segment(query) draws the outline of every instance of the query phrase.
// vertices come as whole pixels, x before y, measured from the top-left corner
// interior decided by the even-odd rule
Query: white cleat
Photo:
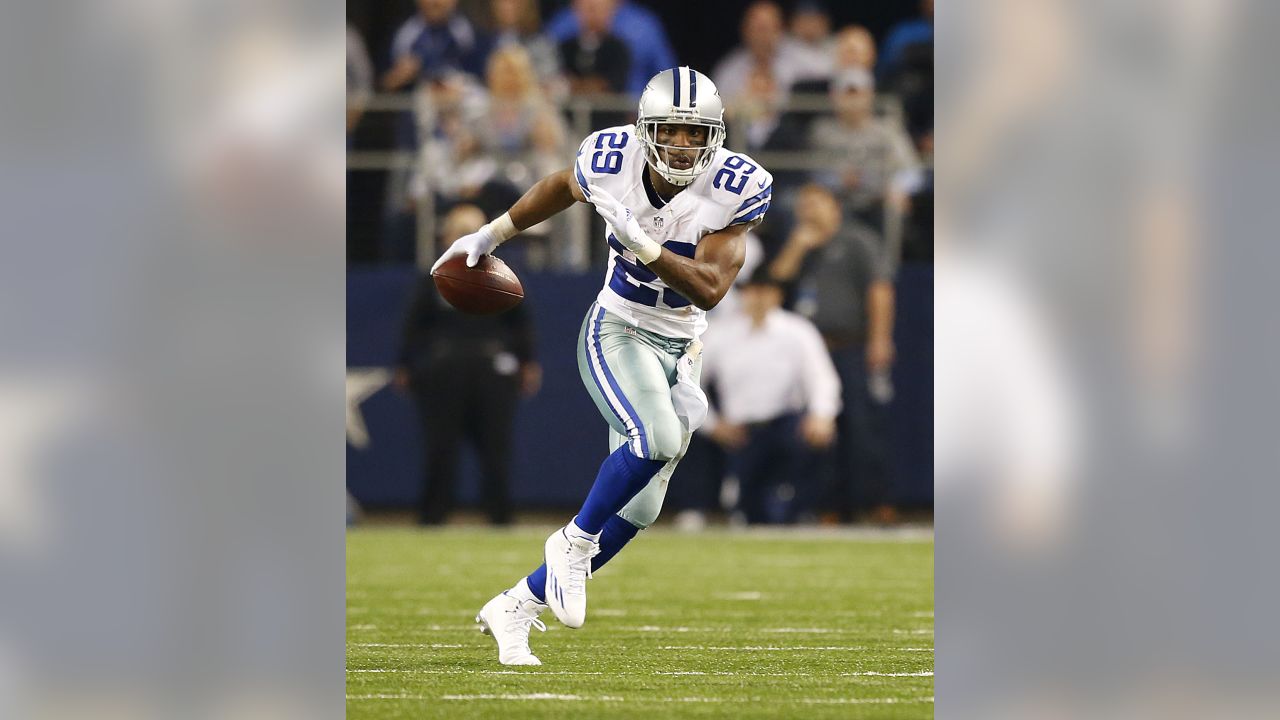
[[[547,607],[535,600],[520,600],[504,591],[486,603],[475,618],[483,633],[494,637],[498,645],[500,663],[504,665],[541,665],[541,661],[530,651],[529,640],[531,626],[545,632],[546,626],[537,616]]]
[[[546,600],[556,617],[565,625],[571,628],[579,628],[584,624],[586,613],[586,580],[591,577],[591,559],[601,551],[599,543],[588,538],[570,535],[568,527],[555,531],[546,541],[544,558],[547,568],[547,577],[545,589]]]

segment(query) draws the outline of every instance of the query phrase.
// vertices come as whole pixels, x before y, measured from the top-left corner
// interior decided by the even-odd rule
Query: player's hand
[[[481,256],[490,254],[501,243],[487,225],[476,232],[464,236],[455,241],[441,256],[433,265],[431,269],[433,273],[444,263],[453,257],[466,256],[466,266],[475,268]]]
[[[530,398],[537,394],[541,386],[543,373],[540,364],[534,361],[529,361],[520,365],[519,372],[519,385],[521,395],[526,398]]]
[[[590,195],[589,199],[598,213],[606,222],[615,237],[643,263],[652,262],[661,252],[661,246],[645,233],[629,208],[598,185],[589,186]]]
[[[408,392],[411,387],[411,377],[408,369],[402,366],[395,369],[392,381],[393,386],[400,392]]]
[[[823,233],[821,229],[810,224],[800,224],[793,231],[790,237],[790,241],[800,248],[806,251],[811,251],[824,246],[831,237],[829,234]]]
[[[836,427],[834,419],[816,415],[806,415],[801,424],[801,436],[808,445],[815,449],[825,449],[831,445],[835,437]]]
[[[867,342],[865,353],[866,363],[870,371],[885,371],[891,367],[895,359],[896,352],[894,344],[891,339],[886,338],[882,339],[872,339]]]
[[[746,445],[747,435],[745,428],[741,425],[725,422],[718,422],[710,432],[712,439],[727,450],[736,450]]]

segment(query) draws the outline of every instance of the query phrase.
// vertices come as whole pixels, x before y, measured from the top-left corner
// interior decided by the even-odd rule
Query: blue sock
[[[639,529],[616,514],[607,519],[601,532],[600,551],[592,560],[592,571],[597,570],[611,559],[632,539],[637,535]],[[542,564],[526,578],[530,590],[539,601],[545,603],[546,565]]]
[[[547,568],[545,563],[541,565],[526,578],[529,589],[539,602],[546,603],[545,591]]]
[[[665,465],[666,461],[640,458],[631,453],[627,446],[623,445],[610,454],[602,464],[596,479],[581,509],[574,521],[580,529],[593,535],[601,532],[607,520],[644,488],[658,471]]]

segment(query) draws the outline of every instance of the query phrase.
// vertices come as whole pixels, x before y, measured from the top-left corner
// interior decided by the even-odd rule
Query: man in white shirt
[[[785,34],[785,18],[779,5],[769,0],[759,0],[744,10],[741,28],[742,44],[723,58],[713,70],[712,77],[724,98],[732,102],[747,90],[752,70],[759,65],[771,67],[779,89],[783,95],[789,94],[792,84],[800,81],[825,79],[830,77],[832,66],[831,54],[808,47]]]
[[[742,289],[742,313],[722,318],[704,337],[702,380],[705,388],[717,396],[716,406],[709,414],[704,430],[729,453],[729,470],[740,480],[739,508],[749,523],[804,520],[814,513],[813,503],[820,489],[816,461],[835,439],[835,420],[840,410],[840,380],[818,331],[806,318],[782,309],[783,291],[763,267]],[[769,491],[776,488],[783,492],[788,484],[795,495],[788,508],[779,512],[777,503],[769,503]]]

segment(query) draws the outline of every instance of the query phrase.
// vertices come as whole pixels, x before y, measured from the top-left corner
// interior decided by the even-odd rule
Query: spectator
[[[471,22],[460,13],[456,12],[457,0],[417,0],[418,12],[404,22],[395,34],[392,46],[392,66],[383,76],[381,81],[382,89],[389,92],[401,89],[421,79],[429,80],[454,71],[466,72],[477,78],[483,74],[485,47]]]
[[[740,490],[739,511],[748,523],[802,521],[814,515],[819,487],[814,469],[821,454],[835,439],[835,419],[840,408],[840,382],[819,334],[808,320],[780,308],[784,291],[762,267],[742,289],[743,313],[719,318],[706,334],[702,370],[702,383],[718,400],[704,427],[706,432],[729,453],[729,470],[738,478]],[[768,497],[772,490],[779,503]]]
[[[831,88],[831,77],[840,75],[850,69],[873,72],[876,62],[876,46],[872,34],[863,26],[851,25],[840,30],[836,35],[831,46],[831,76],[823,78],[799,82],[792,87],[796,93],[829,93]]]
[[[520,45],[507,45],[495,51],[490,58],[486,75],[488,94],[488,109],[478,120],[477,129],[487,150],[505,162],[521,162],[536,150],[552,155],[555,162],[562,162],[566,134],[561,117],[542,92],[530,56]],[[532,185],[533,177],[512,178],[522,189]]]
[[[405,212],[412,228],[415,209],[429,201],[428,207],[446,208],[461,202],[481,205],[482,210],[505,200],[515,192],[500,179],[498,161],[486,150],[481,133],[481,127],[490,107],[486,88],[476,83],[466,73],[454,72],[423,85],[416,94],[416,113],[419,120],[418,135],[424,139],[419,150],[419,158],[408,184]],[[392,260],[413,261],[416,251],[415,233],[410,233],[388,252]]]
[[[380,87],[387,93],[412,88],[420,91],[414,96],[418,106],[414,114],[398,113],[394,121],[395,147],[406,150],[424,150],[441,121],[436,117],[439,107],[451,101],[451,97],[463,94],[462,88],[474,84],[483,72],[485,47],[472,24],[456,10],[457,0],[416,0],[417,12],[402,24],[394,36],[391,51],[391,67],[380,79]],[[388,174],[382,233],[383,258],[393,262],[411,259],[416,242],[414,205],[421,197],[423,178],[421,172],[395,167]]]
[[[871,71],[875,69],[877,56],[874,38],[870,31],[863,26],[853,25],[842,29],[836,36],[833,71],[853,68]]]
[[[558,44],[540,30],[540,21],[537,4],[532,0],[491,0],[490,6],[493,23],[493,46],[495,50],[514,45],[521,47],[527,52],[539,82],[553,97],[561,97],[564,93]]]
[[[886,206],[896,216],[904,215],[908,208],[910,195],[923,183],[922,167],[911,142],[898,125],[876,118],[874,114],[874,79],[868,70],[846,69],[833,79],[831,95],[836,112],[835,117],[818,119],[814,124],[810,137],[811,149],[829,158],[834,170],[818,174],[822,182],[835,190],[841,202],[854,216],[883,233],[886,227],[885,216]],[[890,237],[886,242],[895,248],[899,239]]]
[[[921,5],[921,17],[898,24],[890,32],[885,42],[877,76],[888,90],[901,99],[909,133],[918,142],[933,129],[933,102],[933,0],[922,0]]]
[[[520,45],[506,45],[491,54],[487,75],[489,107],[474,125],[485,156],[496,161],[492,181],[510,187],[509,193],[499,193],[496,188],[479,202],[491,215],[500,212],[494,203],[500,198],[510,204],[539,179],[565,166],[569,159],[566,141],[567,132],[563,118],[541,90],[529,56]],[[545,255],[548,237],[557,229],[565,231],[565,219],[556,217],[526,229],[525,234],[543,239],[537,244],[524,243],[522,250]],[[528,258],[537,266],[546,260],[540,255],[538,259]]]
[[[580,30],[577,35],[563,41],[560,45],[561,59],[567,75],[572,94],[616,93],[625,89],[631,62],[628,47],[610,29],[616,8],[616,0],[574,0],[573,10],[579,21]]]
[[[373,67],[363,38],[355,27],[348,25],[347,30],[346,57],[346,84],[347,98],[346,125],[348,137],[355,130],[372,95],[373,89]]]
[[[795,40],[784,35],[783,12],[777,4],[769,0],[761,0],[748,7],[743,16],[741,26],[742,46],[730,52],[713,70],[712,77],[724,98],[733,99],[746,91],[752,69],[760,64],[771,65],[776,82],[784,94],[789,93],[794,83],[804,80],[820,79],[830,74],[830,60],[821,54],[808,49]]]
[[[525,304],[497,316],[476,316],[459,313],[441,299],[429,274],[421,274],[405,319],[398,364],[393,381],[398,389],[411,393],[419,409],[426,448],[426,462],[420,521],[424,524],[443,524],[453,508],[459,452],[464,442],[472,444],[482,472],[481,503],[491,522],[500,526],[511,521],[508,491],[512,426],[518,397],[535,395],[541,383],[541,370],[534,358],[533,330]],[[487,216],[476,206],[464,205],[455,208],[444,218],[443,246],[482,227]]]
[[[799,220],[781,251],[768,268],[773,278],[791,285],[794,310],[814,323],[825,341],[840,376],[843,410],[838,420],[838,437],[832,478],[829,484],[830,506],[846,520],[851,518],[855,505],[871,509],[877,521],[890,522],[896,516],[890,503],[886,406],[893,394],[889,375],[894,359],[893,327],[894,295],[892,262],[883,254],[875,234],[865,227],[844,220],[834,195],[820,186],[811,184],[800,190],[797,207]],[[855,499],[851,481],[861,490],[861,499]]]
[[[920,0],[920,17],[898,23],[890,29],[883,44],[880,63],[877,69],[877,77],[885,83],[909,62],[914,49],[924,46],[929,47],[928,58],[932,61],[933,29],[933,0]]]
[[[626,44],[630,54],[630,68],[625,85],[627,92],[637,94],[641,92],[651,77],[678,64],[660,18],[650,10],[634,2],[623,0],[617,4],[609,30]],[[547,24],[546,31],[554,40],[562,42],[580,35],[580,22],[576,12],[566,7],[557,13]]]
[[[834,52],[834,42],[831,36],[831,19],[828,11],[824,5],[816,0],[804,0],[798,4],[793,12],[790,25],[790,35],[802,46],[814,54],[830,58]]]
[[[778,84],[771,64],[761,63],[752,68],[745,90],[730,103],[726,113],[737,137],[741,138],[746,152],[798,150],[805,148],[807,139],[804,128],[800,125],[795,115],[784,112],[785,94]]]

